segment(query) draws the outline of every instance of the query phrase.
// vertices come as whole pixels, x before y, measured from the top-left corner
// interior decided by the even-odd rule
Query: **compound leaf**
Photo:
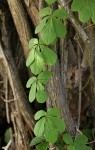
[[[44,0],[49,4],[53,4],[56,0]]]
[[[58,108],[49,108],[47,111],[47,115],[54,116],[55,117],[59,117],[60,116],[60,112]]]
[[[73,144],[73,140],[70,134],[64,134],[63,137],[63,141],[67,144]]]

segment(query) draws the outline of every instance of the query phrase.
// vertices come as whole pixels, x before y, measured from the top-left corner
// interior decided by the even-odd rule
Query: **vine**
[[[61,38],[65,38],[67,31],[66,27],[64,25],[64,21],[69,18],[69,16],[67,12],[66,12],[64,8],[61,8],[54,11],[51,7],[46,7],[39,12],[40,16],[42,19],[40,23],[36,28],[35,30],[35,34],[37,34],[41,31],[41,37],[40,39],[34,38],[29,41],[29,46],[30,52],[26,62],[26,66],[29,67],[34,76],[31,77],[28,81],[26,87],[30,88],[29,97],[29,101],[32,102],[36,99],[38,103],[45,103],[48,98],[48,93],[46,92],[45,87],[52,76],[52,72],[51,72],[46,69],[46,65],[51,66],[55,64],[57,60],[57,56],[55,52],[50,48],[50,46],[55,44],[58,38],[63,39]],[[87,150],[91,150],[91,148],[90,147],[86,145],[88,141],[88,139],[85,135],[81,134],[78,135],[75,139],[70,136],[70,135],[66,133],[66,126],[64,120],[60,118],[60,111],[56,108],[51,108],[47,110],[47,112],[43,110],[39,110],[35,115],[34,117],[37,122],[34,128],[34,133],[36,137],[31,141],[30,146],[32,146],[36,145],[36,149],[39,150],[46,150],[49,148],[49,144],[53,144],[57,146],[60,150],[66,150],[64,149],[71,150],[81,150],[79,149]],[[71,7],[73,11],[78,11],[79,13],[79,19],[83,22],[87,22],[90,17],[95,24],[95,16],[92,7],[89,7],[89,15],[84,13],[88,7],[89,5],[92,6],[93,2],[95,6],[95,0],[92,1],[88,0],[89,4],[88,5],[87,1],[79,0],[74,0]],[[44,0],[49,4],[53,4],[56,0]],[[87,7],[83,7],[85,4]]]

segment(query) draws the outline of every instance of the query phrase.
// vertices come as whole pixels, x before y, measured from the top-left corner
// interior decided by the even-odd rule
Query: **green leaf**
[[[11,137],[9,129],[6,129],[4,136],[4,139],[7,144],[9,141],[10,141]]]
[[[48,16],[52,14],[52,9],[50,7],[46,7],[46,8],[41,9],[39,15],[40,13],[40,17],[43,17]]]
[[[44,87],[38,80],[37,85],[37,90],[40,91],[38,90],[44,91]]]
[[[78,11],[79,12],[79,16],[80,22],[81,20],[84,24],[85,23],[91,18],[94,23],[95,23],[95,0],[73,0],[73,2],[71,6],[71,9],[74,11]]]
[[[49,4],[53,4],[56,0],[44,0]]]
[[[64,38],[67,32],[66,28],[65,27],[61,21],[55,18],[53,20],[53,24],[57,37],[62,38]]]
[[[36,52],[35,55],[35,60],[30,66],[30,68],[33,74],[37,75],[38,74],[44,69],[44,60],[42,55],[41,52]]]
[[[51,78],[52,74],[52,73],[48,71],[43,71],[45,72],[41,72],[38,76],[38,80],[43,84],[47,84],[49,79]]]
[[[36,82],[34,82],[31,87],[30,91],[29,92],[29,101],[32,102],[35,100],[36,88]]]
[[[31,77],[27,82],[26,87],[28,88],[32,87],[30,86],[38,79],[35,77]]]
[[[55,64],[57,60],[57,56],[55,52],[49,48],[43,45],[39,47],[41,48],[41,50],[44,60],[47,65],[51,65],[50,66]]]
[[[73,144],[73,140],[70,134],[64,134],[63,137],[63,141],[67,144]]]
[[[92,148],[82,144],[75,144],[74,147],[75,145],[75,150],[92,150]]]
[[[29,53],[26,63],[26,65],[27,67],[31,65],[33,63],[35,56],[34,58],[35,54],[34,56],[35,52],[35,48],[33,48]]]
[[[37,26],[35,30],[35,34],[39,33],[44,27],[46,25],[46,21],[47,21],[49,17],[45,17],[38,26]]]
[[[75,140],[75,143],[77,144],[81,144],[79,145],[83,144],[87,144],[88,140],[88,139],[85,135],[81,134],[83,135],[79,135]]]
[[[29,49],[32,49],[34,47],[32,46],[38,45],[38,39],[36,38],[32,38],[29,42]]]
[[[49,143],[47,142],[44,142],[40,143],[38,146],[37,144],[36,150],[47,150],[49,147]]]
[[[45,122],[45,120],[46,122],[45,117],[44,117],[40,119],[36,124],[34,128],[34,132],[35,136],[39,137],[43,135],[44,134],[44,130]]]
[[[45,26],[42,31],[42,39],[44,43],[48,45],[54,42],[56,38],[56,33],[55,32],[53,23],[52,18],[49,18]]]
[[[46,112],[43,110],[39,110],[35,115],[35,117],[34,115],[35,120],[39,120],[41,117],[46,116]]]
[[[43,136],[39,136],[41,137],[35,137],[31,140],[30,145],[30,147],[40,143],[41,142],[45,141],[45,137]]]
[[[60,112],[58,108],[49,108],[47,111],[47,115],[50,115],[55,117],[59,117],[60,116]]]
[[[66,12],[64,8],[60,9],[58,9],[53,12],[53,15],[59,19],[64,19],[64,20],[68,18],[69,16],[67,12]]]
[[[76,150],[74,145],[69,145],[67,149],[68,150]],[[81,150],[81,149],[80,148],[80,150]]]
[[[86,136],[87,136],[88,139],[91,140],[93,135],[92,130],[93,129],[86,128],[82,130],[82,133]]]
[[[61,133],[65,131],[66,126],[63,120],[57,117],[53,117],[49,116],[48,118],[50,119],[54,127],[57,131]]]
[[[45,130],[44,135],[46,139],[49,143],[53,143],[52,144],[56,142],[58,137],[58,132],[57,131],[53,126],[50,120],[47,118],[45,125]]]
[[[48,99],[48,95],[46,91],[39,90],[36,94],[36,96],[37,102],[42,103],[43,103]]]

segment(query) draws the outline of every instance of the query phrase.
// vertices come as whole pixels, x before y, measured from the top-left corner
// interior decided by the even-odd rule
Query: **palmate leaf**
[[[44,128],[46,120],[45,121],[45,117],[44,117],[40,119],[36,124],[34,128],[34,132],[35,136],[39,137],[43,135],[45,128]]]
[[[30,147],[38,144],[41,142],[45,141],[45,137],[43,136],[39,136],[41,137],[34,137],[30,143]]]
[[[41,48],[41,50],[44,60],[47,65],[54,65],[55,64],[57,60],[57,56],[55,52],[49,48],[43,45],[39,47]]]
[[[37,144],[36,150],[47,150],[49,147],[49,143],[47,142],[44,142],[40,143],[38,146]]]
[[[52,18],[49,18],[45,26],[42,31],[42,39],[44,43],[48,45],[54,42],[56,38],[56,33],[55,32],[53,23]]]
[[[35,117],[34,115],[35,120],[39,120],[41,117],[46,116],[46,112],[43,110],[39,110],[35,115]]]
[[[34,82],[31,87],[29,93],[29,101],[32,102],[35,100],[36,88],[36,82]]]
[[[52,75],[52,73],[48,71],[45,71],[41,72],[38,76],[38,80],[43,84],[47,84]]]
[[[50,120],[49,119],[48,117],[46,120],[45,126],[45,130],[44,135],[46,139],[49,143],[53,143],[52,144],[56,142],[58,137],[58,132],[57,131],[53,126]]]
[[[42,103],[44,103],[48,98],[48,93],[46,91],[40,90],[38,92],[37,90],[36,97],[37,102]]]
[[[94,24],[95,22],[95,0],[73,0],[73,2],[71,6],[72,11],[78,11],[79,12],[79,16],[80,22],[81,20],[84,24],[86,22],[91,18]]]
[[[62,9],[58,9],[53,12],[53,15],[59,19],[64,19],[64,20],[68,18],[69,16],[67,12],[66,12],[64,8],[60,8]]]

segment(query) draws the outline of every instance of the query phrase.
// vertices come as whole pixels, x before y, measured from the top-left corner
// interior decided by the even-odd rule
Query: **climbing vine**
[[[57,54],[51,49],[52,45],[54,45],[58,39],[58,38],[62,39],[66,37],[67,30],[64,24],[65,20],[69,19],[69,15],[65,10],[64,8],[60,8],[55,10],[52,9],[52,7],[46,7],[39,12],[39,14],[42,19],[40,23],[36,28],[35,30],[35,34],[37,34],[41,31],[41,35],[40,39],[34,38],[32,38],[29,42],[29,46],[30,52],[26,62],[26,66],[29,67],[33,75],[28,81],[26,87],[30,88],[29,97],[29,101],[32,102],[36,99],[38,103],[45,103],[48,98],[48,94],[45,89],[45,87],[52,76],[53,73],[47,70],[47,65],[52,66],[56,63],[57,59]],[[48,108],[47,112],[43,110],[39,110],[35,115],[34,117],[37,122],[34,128],[34,130],[35,138],[31,141],[30,146],[34,146],[35,145],[37,150],[46,150],[49,148],[49,144],[53,144],[61,150],[65,149],[70,150],[91,150],[91,149],[88,145],[87,147],[88,138],[84,135],[82,133],[80,134],[75,138],[71,137],[72,136],[67,133],[66,132],[66,126],[64,120],[60,118],[60,111],[56,108]],[[79,19],[84,23],[88,21],[90,19],[92,19],[93,23],[95,23],[95,0],[73,0],[71,7],[72,11],[78,11],[79,15]],[[45,0],[50,6],[57,0]]]

